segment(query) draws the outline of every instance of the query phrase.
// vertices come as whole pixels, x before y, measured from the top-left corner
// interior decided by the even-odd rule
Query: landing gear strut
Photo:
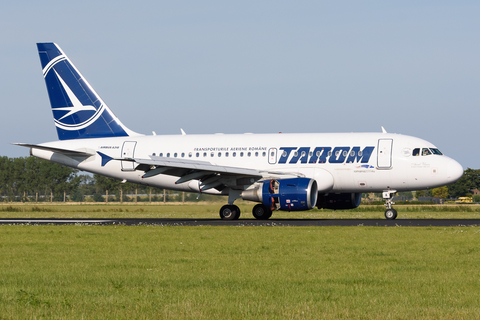
[[[219,215],[220,213],[220,218],[224,220],[235,220],[239,219],[241,213],[239,207],[235,205],[224,205],[220,210]]]
[[[385,206],[386,207],[385,214],[385,218],[389,220],[393,220],[396,219],[397,215],[397,211],[396,210],[392,208],[392,205],[396,203],[394,202],[393,201],[393,196],[396,192],[396,190],[389,190],[383,192],[383,197],[386,201]]]

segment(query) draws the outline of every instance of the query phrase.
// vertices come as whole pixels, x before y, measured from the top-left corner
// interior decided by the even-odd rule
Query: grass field
[[[129,218],[219,218],[219,209],[224,203],[199,202],[195,204],[183,204],[179,203],[169,204],[160,203],[156,204],[115,203],[103,204],[64,204],[60,203],[52,204],[26,204],[4,203],[0,204],[0,217],[7,218]],[[398,210],[398,219],[480,219],[480,205],[397,205],[393,206]],[[363,205],[353,210],[338,210],[316,209],[300,212],[289,212],[277,211],[273,213],[272,219],[384,219],[385,206],[369,206]],[[253,219],[252,213],[253,203],[239,201],[235,203],[240,207],[242,214],[240,219]]]
[[[0,226],[0,319],[128,319],[132,318],[153,319],[171,318],[192,319],[318,319],[322,318],[389,319],[464,319],[480,317],[480,228],[404,228],[348,227],[297,228],[285,227],[177,227],[143,226],[139,227],[111,226]]]
[[[271,319],[480,319],[480,227],[435,228],[331,227],[234,227],[115,226],[11,226],[0,226],[0,319]],[[218,204],[192,207],[176,205],[144,206],[95,205],[81,206],[54,205],[48,206],[0,206],[0,215],[14,217],[38,216],[49,217],[189,217],[194,214],[217,219]],[[425,211],[403,211],[409,214],[430,214],[439,217],[462,214],[478,215],[476,207],[468,206],[470,212],[447,212],[440,208],[429,208]],[[347,214],[356,215],[377,213],[366,210]],[[332,214],[318,212],[311,215]]]

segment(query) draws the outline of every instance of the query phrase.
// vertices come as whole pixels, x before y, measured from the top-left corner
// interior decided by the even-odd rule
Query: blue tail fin
[[[38,50],[51,105],[59,140],[91,138],[127,136],[138,135],[125,127],[115,116],[108,107],[71,62],[57,44],[53,43],[37,43]]]

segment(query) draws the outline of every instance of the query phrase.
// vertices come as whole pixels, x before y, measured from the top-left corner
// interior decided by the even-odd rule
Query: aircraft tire
[[[255,218],[259,220],[265,220],[269,219],[272,215],[272,213],[271,209],[266,206],[262,204],[258,204],[256,205],[255,205],[252,211],[252,213]]]
[[[392,220],[396,219],[397,215],[397,211],[394,209],[387,209],[385,212],[385,218],[389,220]]]
[[[219,215],[220,213],[220,218],[223,220],[235,220],[239,219],[241,213],[239,207],[235,205],[224,205],[220,210]]]

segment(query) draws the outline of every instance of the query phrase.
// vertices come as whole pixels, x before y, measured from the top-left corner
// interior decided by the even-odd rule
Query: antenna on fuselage
[[[381,126],[382,132],[383,133],[387,133],[387,132],[383,126]]]

